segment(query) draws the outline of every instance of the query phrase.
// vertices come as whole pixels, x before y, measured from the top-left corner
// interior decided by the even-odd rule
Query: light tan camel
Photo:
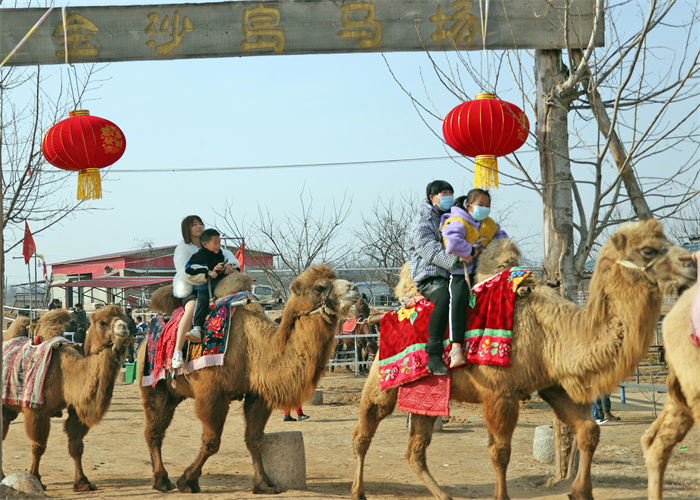
[[[626,225],[619,229],[601,249],[590,285],[589,302],[584,308],[564,299],[548,286],[537,286],[529,296],[516,298],[513,328],[512,367],[477,365],[451,372],[451,399],[473,403],[481,403],[489,436],[489,452],[496,477],[494,499],[507,500],[506,471],[510,458],[512,434],[516,426],[520,401],[536,391],[553,408],[558,418],[575,430],[580,452],[579,472],[572,484],[571,498],[592,499],[590,471],[592,457],[599,439],[599,428],[591,417],[591,402],[594,394],[609,393],[636,365],[647,350],[652,332],[660,315],[662,293],[691,284],[695,278],[695,269],[683,266],[677,257],[688,252],[678,247],[671,247],[659,223],[652,220]],[[398,389],[380,390],[377,364],[375,360],[362,393],[359,421],[353,431],[353,444],[356,466],[351,498],[366,499],[363,473],[365,457],[379,422],[392,413],[396,405]],[[426,451],[431,439],[435,417],[413,415],[406,459],[435,497],[444,500],[452,498],[435,482],[426,465]]]
[[[641,441],[645,452],[648,475],[648,499],[659,500],[663,498],[663,482],[665,470],[672,451],[676,444],[681,442],[695,423],[700,424],[700,347],[692,344],[690,334],[690,314],[692,301],[697,291],[697,284],[683,293],[663,322],[663,336],[668,367],[668,375],[667,379],[668,395],[662,412],[645,433]]]
[[[244,400],[243,409],[246,425],[245,442],[253,461],[253,493],[279,492],[265,472],[262,461],[262,444],[265,426],[273,408],[298,407],[312,396],[334,348],[337,317],[346,317],[349,309],[360,297],[357,287],[348,281],[338,279],[332,269],[324,265],[318,265],[298,276],[291,284],[291,295],[285,307],[279,326],[269,319],[260,305],[252,304],[238,308],[230,322],[228,343],[224,364],[195,371],[186,377],[178,376],[175,389],[163,379],[154,387],[141,387],[146,420],[145,434],[153,465],[153,487],[161,492],[174,488],[163,465],[161,454],[162,440],[178,404],[186,398],[195,398],[195,412],[202,424],[202,444],[198,455],[176,483],[180,492],[200,492],[199,481],[205,461],[219,449],[223,428],[231,400]],[[223,279],[215,291],[218,297],[237,290],[249,289],[253,282],[248,276],[236,273]],[[139,350],[139,366],[144,366],[146,342]],[[156,297],[152,297],[152,306],[160,306]]]
[[[29,473],[40,479],[39,464],[46,447],[50,429],[50,416],[68,407],[68,415],[63,428],[68,437],[68,449],[75,465],[75,475],[73,489],[77,491],[87,491],[97,489],[86,477],[82,467],[83,439],[91,427],[99,423],[111,405],[112,393],[117,374],[124,360],[126,348],[133,339],[129,334],[127,324],[128,318],[118,306],[109,306],[90,316],[91,322],[83,347],[84,356],[74,344],[61,345],[53,351],[44,382],[44,408],[34,409],[11,405],[3,405],[3,441],[7,435],[10,424],[20,412],[24,414],[26,434],[32,442],[33,461]],[[37,328],[37,335],[48,339],[63,331],[63,326],[71,320],[71,314],[64,309],[56,309],[48,312],[40,318]]]

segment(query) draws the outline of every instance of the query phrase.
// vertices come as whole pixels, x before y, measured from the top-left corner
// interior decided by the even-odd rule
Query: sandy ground
[[[118,384],[115,390],[112,406],[105,419],[86,436],[84,462],[86,474],[99,488],[96,492],[81,494],[72,493],[73,464],[67,453],[67,440],[62,431],[63,419],[52,419],[52,434],[40,468],[48,495],[53,498],[127,498],[184,497],[179,492],[161,493],[152,489],[150,459],[143,435],[144,419],[137,385]],[[305,444],[307,476],[307,490],[285,492],[279,495],[259,495],[254,498],[300,499],[305,498],[330,499],[349,497],[353,474],[351,431],[357,420],[359,397],[365,379],[337,372],[322,379],[320,387],[324,392],[324,405],[304,407],[311,418],[303,422],[282,422],[282,412],[274,411],[266,432],[302,430]],[[593,462],[593,483],[595,499],[646,499],[646,470],[639,440],[653,418],[648,393],[627,390],[627,404],[620,404],[619,393],[613,395],[613,413],[621,415],[622,421],[603,424],[600,444]],[[457,499],[492,499],[494,475],[488,458],[487,437],[479,406],[453,403],[451,419],[434,438],[428,453],[429,465],[438,482]],[[368,454],[365,477],[368,498],[421,500],[433,497],[403,459],[407,443],[406,414],[398,410],[381,424]],[[519,423],[514,435],[511,462],[508,472],[509,493],[513,499],[565,499],[569,484],[546,486],[552,466],[539,464],[531,457],[535,426],[551,424],[552,414],[546,404],[536,399],[522,403]],[[220,452],[208,460],[200,481],[202,491],[196,499],[231,499],[252,498],[251,487],[252,465],[243,441],[243,422],[241,404],[236,402],[231,405]],[[163,451],[166,466],[173,482],[196,456],[201,428],[193,412],[192,400],[181,403],[166,437]],[[667,472],[665,484],[666,498],[700,498],[700,433],[694,428],[682,444],[688,449],[674,451]],[[12,425],[2,450],[4,474],[27,471],[31,463],[31,445],[25,434],[21,415]]]

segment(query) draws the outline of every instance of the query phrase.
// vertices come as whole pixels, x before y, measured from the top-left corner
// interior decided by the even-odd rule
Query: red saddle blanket
[[[398,405],[399,409],[411,413],[432,416],[449,416],[449,409],[450,387],[451,378],[442,376],[428,376],[407,383],[399,387],[398,396]]]
[[[357,324],[359,320],[359,318],[349,318],[343,323],[342,332],[344,334],[352,334],[357,326]]]
[[[509,366],[512,337],[512,326],[516,287],[532,272],[514,267],[508,269],[493,277],[476,285],[471,294],[465,337],[466,358],[469,363]],[[434,306],[431,302],[421,298],[411,309],[403,307],[384,315],[381,320],[381,340],[379,352],[379,366],[380,386],[382,390],[402,385],[427,375],[425,345],[428,339],[427,325]],[[443,358],[448,365],[450,341],[446,330],[443,342],[444,347]]]

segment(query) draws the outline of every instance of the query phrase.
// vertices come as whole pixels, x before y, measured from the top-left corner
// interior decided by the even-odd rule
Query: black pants
[[[428,277],[416,285],[420,294],[433,303],[434,308],[429,319],[428,328],[429,337],[426,346],[426,352],[430,355],[442,355],[444,350],[443,343],[443,337],[449,321],[449,310],[450,300],[449,283],[448,279],[443,277]]]
[[[449,292],[450,296],[449,307],[449,337],[451,342],[463,344],[465,338],[466,324],[466,311],[469,304],[470,296],[470,290],[469,283],[463,274],[451,274],[449,282]]]
[[[200,290],[196,290],[197,298],[196,307],[193,320],[193,325],[203,328],[207,315],[209,312],[209,301],[210,297],[208,287],[203,288],[205,289]]]

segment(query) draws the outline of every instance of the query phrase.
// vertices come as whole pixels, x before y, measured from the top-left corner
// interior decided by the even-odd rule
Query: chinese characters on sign
[[[374,4],[369,2],[357,2],[355,3],[348,3],[341,5],[342,19],[342,24],[343,28],[348,28],[337,33],[338,38],[358,38],[357,43],[358,47],[363,48],[375,47],[381,39],[382,31],[382,27],[381,23],[374,19],[376,13]],[[351,20],[349,15],[353,12],[364,14],[364,17],[358,20]]]
[[[450,16],[444,14],[442,6],[438,4],[436,14],[429,18],[430,22],[436,25],[436,31],[430,36],[433,41],[443,40],[449,37],[456,46],[467,46],[471,45],[477,33],[478,19],[469,12],[473,5],[471,2],[464,0],[459,0],[452,3],[450,7],[456,11]],[[454,23],[449,28],[445,28],[445,24],[451,21]]]
[[[63,21],[54,29],[53,36],[57,38],[63,50],[56,51],[56,57],[60,58],[64,58],[67,52],[69,57],[84,56],[94,56],[98,54],[98,47],[91,45],[91,39],[98,31],[98,27],[86,18],[78,14],[72,14],[66,17],[65,30]]]
[[[182,26],[180,26],[180,11],[175,9],[173,17],[172,30],[170,33],[171,41],[158,45],[154,39],[149,40],[145,43],[149,47],[155,47],[157,55],[162,55],[167,54],[180,44],[185,34],[191,32],[193,28],[191,21],[187,16],[184,16]],[[158,29],[156,26],[160,18],[159,14],[153,12],[148,14],[148,18],[150,23],[144,31],[149,37],[157,37],[158,33],[167,35],[170,24],[170,18],[166,14]]]
[[[284,33],[282,29],[274,29],[280,22],[280,11],[277,9],[265,8],[261,2],[258,2],[257,7],[245,10],[243,18],[243,40],[240,45],[244,51],[253,50],[263,50],[272,49],[274,53],[278,54],[282,53],[284,46]]]

